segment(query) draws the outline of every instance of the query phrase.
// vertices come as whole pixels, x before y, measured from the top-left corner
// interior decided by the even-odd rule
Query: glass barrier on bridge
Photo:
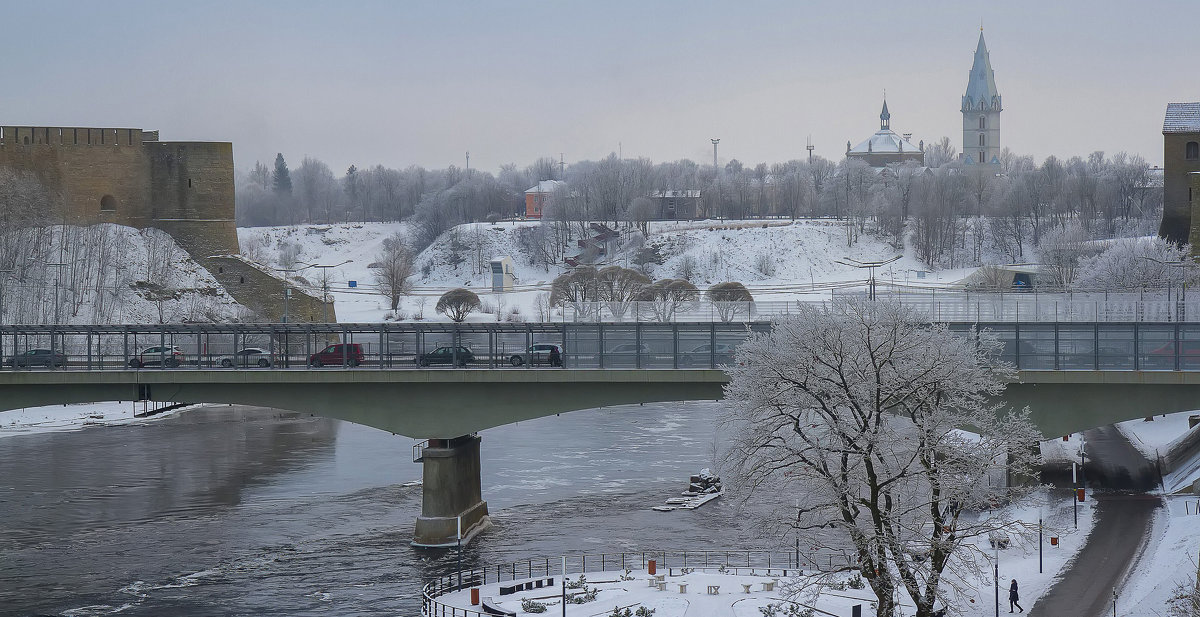
[[[0,370],[252,370],[411,369],[440,370],[477,369],[533,370],[550,369],[718,369],[735,361],[736,348],[755,332],[769,331],[771,323],[684,322],[676,323],[625,323],[423,324],[411,323],[365,324],[233,324],[77,326],[0,326]],[[976,328],[992,332],[1001,343],[997,358],[1024,370],[1109,370],[1200,371],[1200,323],[1066,323],[1009,323],[949,324],[951,330],[965,334]]]

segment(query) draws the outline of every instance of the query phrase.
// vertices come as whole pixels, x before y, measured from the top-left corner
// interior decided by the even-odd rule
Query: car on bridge
[[[696,347],[685,353],[680,355],[679,362],[680,367],[701,367],[718,366],[732,363],[736,346],[724,343],[711,344],[707,343]]]
[[[420,366],[429,366],[433,364],[441,364],[452,365],[457,362],[457,366],[465,366],[476,361],[474,353],[469,349],[465,347],[442,346],[435,349],[435,350],[418,355],[413,361]]]
[[[331,344],[322,350],[309,356],[308,364],[313,367],[319,368],[326,365],[355,367],[360,365],[364,359],[362,345],[358,343],[341,343],[339,344]]]
[[[66,359],[64,354],[47,349],[38,348],[36,349],[30,349],[20,354],[15,355],[6,360],[7,365],[15,367],[25,367],[42,366],[48,368],[61,367],[65,365]]]
[[[271,356],[269,352],[260,348],[245,348],[230,355],[219,357],[218,362],[222,367],[229,368],[236,366],[243,367],[256,367],[267,368],[272,366]]]
[[[561,346],[554,344],[543,344],[539,343],[531,346],[523,353],[513,354],[509,359],[511,366],[522,366],[528,357],[530,365],[546,364],[557,367],[561,367],[563,354]]]
[[[144,349],[138,356],[130,359],[129,366],[133,368],[140,368],[158,365],[171,368],[177,367],[185,363],[186,357],[183,351],[178,346],[155,346]]]

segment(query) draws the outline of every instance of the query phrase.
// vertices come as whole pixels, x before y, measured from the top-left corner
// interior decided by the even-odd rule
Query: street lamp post
[[[999,617],[1000,607],[999,601],[1000,593],[999,595],[998,562],[998,548],[994,548],[994,553],[995,557],[994,564],[994,577],[995,599],[995,616]]]
[[[56,325],[60,323],[60,290],[60,281],[61,267],[68,265],[60,262],[58,263],[46,263],[45,265],[49,267],[51,266],[56,268],[56,272],[54,284],[55,293],[54,298],[54,312],[55,316],[54,321]]]
[[[305,262],[301,262],[308,268],[318,268],[322,269],[322,287],[323,293],[322,297],[323,313],[323,323],[329,323],[328,314],[328,294],[329,290],[328,281],[328,272],[330,268],[336,268],[351,262],[353,260],[346,260],[337,264],[309,264]]]

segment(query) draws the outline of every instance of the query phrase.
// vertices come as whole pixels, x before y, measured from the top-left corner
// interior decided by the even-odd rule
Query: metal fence
[[[0,370],[158,370],[215,369],[219,370],[422,369],[705,369],[720,368],[735,361],[735,348],[756,332],[769,332],[771,322],[631,323],[445,324],[268,324],[107,326],[0,326]],[[1200,323],[1097,322],[1010,323],[1006,322],[950,323],[951,331],[966,333],[977,329],[993,332],[1004,345],[998,358],[1026,370],[1200,370]],[[262,353],[238,355],[247,348],[260,349]],[[556,347],[557,358],[545,350]]]
[[[446,594],[487,584],[553,577],[560,586],[565,557],[566,571],[572,575],[601,572],[621,572],[646,569],[652,559],[658,569],[668,573],[685,568],[693,570],[719,570],[733,574],[750,574],[780,576],[800,575],[806,572],[825,572],[843,570],[853,565],[852,557],[843,553],[806,553],[798,551],[703,550],[697,551],[657,551],[572,555],[531,559],[470,569],[437,577],[422,588],[422,617],[474,617],[488,614],[483,611],[452,606],[438,599]]]
[[[896,302],[913,308],[937,322],[1001,322],[1024,323],[1077,322],[1127,322],[1168,323],[1200,320],[1200,301],[1174,298],[1168,302],[1157,294],[1144,295],[1136,293],[974,293],[962,291],[910,290],[906,291],[880,291],[876,296],[879,300]],[[611,323],[726,322],[767,321],[800,311],[802,306],[818,306],[853,298],[867,298],[867,291],[832,290],[827,293],[796,300],[766,300],[747,302],[712,302],[705,300],[678,302],[585,302],[566,303],[558,316],[563,323]]]

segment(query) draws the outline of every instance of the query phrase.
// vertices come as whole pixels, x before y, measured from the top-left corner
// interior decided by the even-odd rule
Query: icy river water
[[[0,438],[0,615],[418,615],[421,582],[454,567],[454,551],[413,549],[409,544],[414,520],[420,509],[420,465],[412,463],[412,440],[354,424],[251,408],[207,407],[150,423]],[[661,404],[582,411],[483,431],[483,491],[496,524],[464,550],[464,566],[566,553],[767,546],[744,511],[725,498],[695,511],[653,512],[648,509],[685,488],[687,477],[713,462],[719,403]]]

